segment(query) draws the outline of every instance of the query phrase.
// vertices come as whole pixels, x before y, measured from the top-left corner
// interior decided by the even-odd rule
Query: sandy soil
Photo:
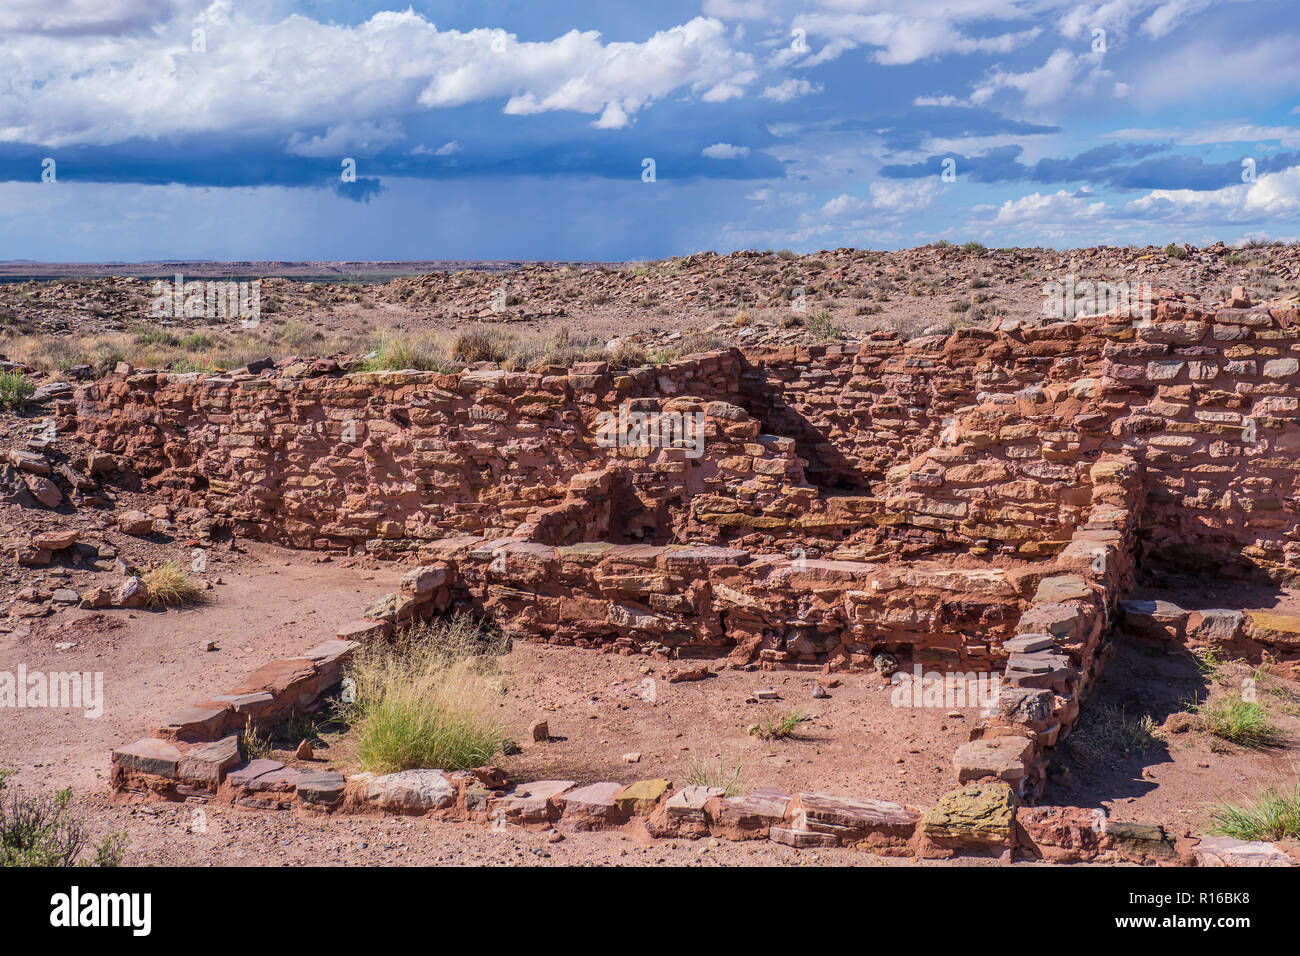
[[[1266,786],[1293,784],[1300,772],[1300,683],[1264,676],[1256,689],[1256,698],[1265,708],[1279,738],[1277,745],[1253,750],[1220,741],[1199,729],[1177,733],[1157,731],[1149,747],[1123,740],[1117,714],[1133,722],[1149,715],[1157,726],[1213,695],[1240,693],[1243,679],[1253,676],[1255,668],[1240,662],[1226,662],[1208,676],[1193,655],[1180,647],[1112,637],[1114,655],[1084,707],[1081,722],[1075,733],[1087,742],[1090,728],[1106,746],[1102,754],[1071,739],[1060,749],[1042,803],[1107,807],[1112,819],[1160,823],[1177,833],[1206,831],[1211,823],[1211,810],[1221,802],[1241,803],[1255,798]]]
[[[472,826],[352,819],[326,821],[207,808],[208,832],[193,832],[194,807],[165,805],[115,806],[106,801],[109,750],[147,733],[162,715],[230,685],[267,660],[302,650],[328,637],[372,597],[394,587],[402,567],[369,568],[357,559],[318,563],[315,556],[264,545],[244,545],[247,551],[213,561],[207,577],[219,581],[204,608],[169,612],[67,610],[33,623],[30,635],[0,634],[0,669],[103,671],[105,686],[104,716],[90,720],[73,711],[13,710],[0,725],[0,764],[20,771],[16,782],[35,792],[71,786],[95,833],[125,829],[133,843],[127,863],[291,863],[295,862],[536,864],[605,863],[886,863],[849,850],[796,853],[778,845],[644,840],[635,832],[573,835],[554,845],[541,835],[513,831],[505,837]],[[690,760],[741,767],[746,788],[772,785],[879,797],[923,808],[950,787],[950,757],[977,712],[892,707],[889,688],[875,675],[844,675],[826,699],[813,699],[813,674],[721,670],[703,681],[668,683],[667,665],[645,658],[518,642],[499,662],[506,720],[524,751],[499,761],[517,779],[632,780],[661,776],[684,782]],[[762,741],[746,732],[746,727],[795,709],[811,717],[790,740]],[[320,750],[314,767],[354,770],[346,745]],[[532,742],[527,730],[534,719],[548,720],[552,740]],[[779,700],[751,701],[754,692],[771,688]],[[200,650],[206,639],[217,641],[217,652]],[[623,758],[632,751],[642,755],[634,765]]]
[[[641,779],[666,778],[679,785],[689,782],[695,765],[729,773],[738,768],[745,788],[780,787],[789,792],[808,789],[875,797],[925,809],[951,787],[951,756],[979,715],[976,708],[953,710],[892,706],[890,688],[875,674],[843,674],[825,699],[813,699],[814,675],[782,671],[770,672],[718,669],[706,680],[670,684],[661,676],[673,668],[645,658],[518,642],[491,679],[504,687],[501,706],[507,731],[523,752],[495,760],[514,780],[569,779],[581,784],[610,780],[628,783]],[[343,730],[322,734],[311,765],[351,773],[361,769],[354,756],[354,737]],[[747,730],[796,710],[809,717],[789,739],[762,740]],[[275,759],[306,768],[292,756],[296,741],[284,741],[274,752]],[[551,739],[535,742],[527,732],[534,720],[546,721]],[[761,690],[776,690],[779,700],[754,699]]]
[[[258,666],[277,657],[302,651],[333,636],[338,625],[356,619],[368,600],[394,587],[402,569],[365,570],[345,561],[317,563],[315,555],[249,543],[246,553],[223,559],[214,554],[206,578],[224,582],[213,587],[207,605],[194,610],[97,612],[69,609],[32,623],[30,635],[0,633],[0,670],[14,671],[21,662],[30,670],[104,672],[104,714],[92,720],[75,711],[7,709],[0,725],[0,765],[22,770],[21,784],[35,788],[105,789],[111,748],[146,735],[167,712],[192,704],[239,681]],[[205,653],[200,641],[216,640],[218,650]]]

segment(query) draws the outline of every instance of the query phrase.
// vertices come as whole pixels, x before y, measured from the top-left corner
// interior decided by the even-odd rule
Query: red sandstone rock
[[[150,534],[154,529],[154,523],[155,519],[141,511],[133,510],[121,513],[117,518],[118,527],[126,534],[141,536]]]
[[[1018,840],[1019,846],[1032,856],[1054,862],[1079,862],[1094,860],[1100,853],[1106,818],[1104,810],[1075,807],[1023,807],[1017,812]]]

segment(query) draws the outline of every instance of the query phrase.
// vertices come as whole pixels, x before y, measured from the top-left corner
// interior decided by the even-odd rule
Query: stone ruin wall
[[[623,647],[678,657],[732,656],[775,666],[866,666],[882,650],[947,667],[1000,661],[1043,580],[1066,571],[1071,542],[1089,528],[1116,524],[1094,482],[1094,465],[1117,456],[1131,459],[1139,483],[1123,532],[1145,568],[1189,566],[1290,580],[1300,560],[1294,514],[1300,387],[1296,313],[1254,309],[1202,314],[1166,300],[1146,322],[1100,317],[1050,325],[972,329],[900,343],[880,332],[857,346],[719,352],[623,373],[592,363],[534,374],[476,368],[457,374],[387,372],[331,377],[177,375],[127,370],[84,388],[57,408],[58,425],[117,457],[140,481],[200,517],[200,523],[304,548],[345,548],[436,565],[447,578],[439,585],[540,639]],[[601,448],[594,440],[597,415],[625,405],[635,410],[701,411],[707,422],[705,454],[695,460],[672,448]],[[400,594],[377,613],[399,621],[408,611]]]
[[[600,828],[642,815],[652,835],[767,838],[794,846],[857,845],[900,856],[1001,852],[1012,846],[1033,859],[1174,862],[1190,853],[1160,826],[1112,821],[1098,808],[1034,807],[1054,747],[1070,730],[1109,649],[1104,640],[1138,576],[1187,570],[1292,581],[1297,563],[1295,484],[1300,391],[1296,314],[1237,309],[1203,316],[1163,302],[1150,323],[1097,319],[1045,327],[975,330],[902,344],[877,337],[858,348],[715,354],[621,375],[593,365],[536,377],[476,369],[458,376],[391,374],[299,380],[120,374],[60,405],[58,423],[130,465],[133,474],[208,524],[303,547],[359,549],[413,561],[399,591],[374,602],[359,621],[299,658],[270,662],[237,687],[163,719],[151,736],[113,751],[112,787],[117,798],[197,799],[300,812],[401,812],[480,822],[497,812],[516,825]],[[881,649],[938,668],[996,668],[1002,677],[996,714],[978,720],[952,760],[958,789],[924,813],[880,800],[770,791],[732,798],[662,781],[510,784],[495,767],[451,774],[423,769],[376,779],[242,763],[235,732],[249,719],[273,722],[319,705],[357,644],[466,603],[504,620],[528,637],[687,658],[729,655],[735,663],[812,668],[869,667]],[[609,451],[591,443],[594,416],[628,399],[641,407],[698,408],[709,416],[709,445],[698,461],[657,449]],[[1296,666],[1295,636],[1251,633],[1255,649]],[[981,830],[962,815],[977,804]],[[693,661],[672,669],[689,680]],[[341,438],[350,420],[361,438]]]

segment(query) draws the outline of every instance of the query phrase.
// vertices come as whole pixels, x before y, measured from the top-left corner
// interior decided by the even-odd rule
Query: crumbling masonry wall
[[[1006,659],[1002,648],[1042,579],[1058,573],[1062,553],[1095,516],[1097,461],[1129,457],[1143,479],[1132,510],[1142,523],[1128,532],[1145,568],[1190,564],[1236,575],[1255,570],[1289,581],[1300,554],[1295,518],[1300,381],[1295,310],[1227,309],[1207,315],[1166,300],[1147,321],[1102,317],[1035,327],[1014,324],[899,342],[879,332],[857,346],[718,352],[622,373],[597,363],[525,374],[478,367],[456,374],[400,372],[315,376],[306,364],[257,376],[174,375],[125,369],[57,404],[58,423],[116,458],[129,473],[215,526],[300,547],[362,549],[446,567],[458,596],[538,639],[624,646],[682,657],[730,654],[783,666],[859,665],[883,650],[951,666]],[[698,414],[705,424],[701,454],[650,445],[605,447],[597,440],[599,415],[621,410]]]

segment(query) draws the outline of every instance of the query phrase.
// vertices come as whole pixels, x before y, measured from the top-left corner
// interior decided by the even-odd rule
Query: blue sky
[[[1295,0],[853,0],[693,0],[689,2],[421,2],[406,6],[326,0],[5,0],[0,7],[0,258],[75,261],[168,259],[641,259],[712,249],[898,248],[939,240],[1053,246],[1300,237],[1300,3]],[[356,182],[341,179],[346,159],[355,162]]]

